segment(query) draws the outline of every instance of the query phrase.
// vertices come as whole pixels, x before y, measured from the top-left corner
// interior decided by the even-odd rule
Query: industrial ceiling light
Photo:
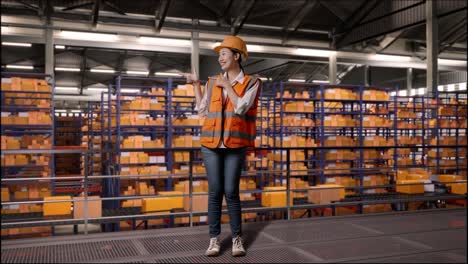
[[[65,109],[55,109],[55,112],[61,113],[65,113],[68,111]]]
[[[65,46],[63,45],[55,45],[55,49],[65,49]]]
[[[122,90],[121,88],[121,92],[126,93],[138,93],[141,91],[138,89],[133,89],[127,88],[123,88]]]
[[[111,74],[115,73],[115,70],[109,69],[90,69],[90,72],[97,73],[113,73]]]
[[[146,37],[142,36],[138,38],[138,42],[145,44],[150,44],[164,46],[171,46],[186,47],[190,47],[192,43],[190,40],[176,39],[165,38],[153,37]]]
[[[288,79],[288,82],[299,82],[303,83],[306,81],[303,79]]]
[[[268,81],[270,79],[266,77],[259,77],[260,80],[264,81]]]
[[[407,91],[405,90],[400,90],[398,93],[399,96],[407,96]]]
[[[464,83],[459,83],[459,85],[458,90],[461,91],[467,90],[467,83],[466,82]]]
[[[438,87],[438,91],[441,91],[439,92],[444,91],[444,86],[443,85],[439,85]]]
[[[424,88],[418,88],[418,90],[417,94],[420,95],[424,95],[426,92],[426,88],[422,87]]]
[[[155,75],[158,76],[169,76],[178,77],[182,77],[182,75],[178,73],[172,72],[156,72]]]
[[[77,91],[80,89],[77,87],[68,87],[60,86],[56,86],[55,89],[56,90],[72,91]]]
[[[327,84],[330,82],[327,80],[314,80],[311,82],[316,83],[322,83]]]
[[[447,91],[452,92],[450,91],[455,91],[455,84],[450,84],[448,85],[447,86]]]
[[[126,74],[133,75],[147,75],[150,73],[147,71],[126,71]]]
[[[246,45],[247,47],[248,52],[264,52],[265,50],[264,46],[256,45]]]
[[[105,91],[103,92],[108,91],[108,88],[100,87],[99,87],[88,87],[87,90],[90,91],[96,91],[100,92]]]
[[[293,52],[297,55],[302,56],[322,57],[331,57],[329,56],[337,53],[334,51],[325,50],[313,49],[298,48]]]
[[[438,64],[450,66],[465,66],[467,65],[466,60],[456,60],[442,59],[438,59]]]
[[[106,42],[106,41],[110,42],[111,41],[117,41],[119,37],[115,34],[98,33],[90,32],[71,31],[65,30],[60,31],[60,36],[64,38],[70,39],[85,40],[102,41]]]
[[[31,70],[35,68],[33,66],[21,65],[6,65],[6,68],[13,69],[24,69]]]
[[[72,113],[80,113],[83,111],[79,110],[71,110]]]
[[[376,55],[371,55],[371,59],[377,60],[388,61],[397,61],[395,62],[402,61],[410,61],[411,59],[411,57],[407,56],[389,55],[381,54],[374,54]]]
[[[73,68],[59,67],[55,67],[55,71],[73,72],[79,72],[81,71],[80,68]]]
[[[2,42],[2,45],[6,46],[10,46],[25,47],[31,47],[32,45],[31,43],[27,43],[11,42]]]

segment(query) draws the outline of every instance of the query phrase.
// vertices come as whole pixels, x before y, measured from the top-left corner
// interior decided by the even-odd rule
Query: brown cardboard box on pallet
[[[88,218],[95,218],[102,217],[102,201],[99,196],[88,196],[88,199],[92,199],[95,201],[88,201]],[[83,195],[79,197],[74,197],[73,200],[73,218],[78,219],[84,218],[85,203]],[[95,200],[95,199],[99,199],[100,200]]]
[[[324,185],[310,186],[308,192],[308,200],[310,203],[321,204],[327,204],[332,202],[330,201],[337,201],[343,198],[344,198],[344,186],[336,184],[322,184]],[[324,189],[326,188],[337,188],[335,189]]]

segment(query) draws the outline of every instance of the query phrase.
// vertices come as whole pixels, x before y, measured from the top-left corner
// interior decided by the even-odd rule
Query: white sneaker
[[[232,256],[236,257],[241,256],[245,256],[246,252],[244,248],[242,238],[239,236],[238,236],[232,239]]]
[[[215,237],[210,239],[210,244],[207,250],[206,251],[205,255],[211,257],[218,256],[220,251],[220,243],[217,237]]]

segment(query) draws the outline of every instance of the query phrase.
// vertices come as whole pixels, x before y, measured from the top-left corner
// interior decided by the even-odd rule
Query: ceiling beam
[[[84,94],[83,93],[84,82],[86,77],[86,73],[87,55],[86,57],[87,48],[84,48],[81,53],[81,61],[80,70],[81,76],[80,85],[80,95]]]
[[[228,26],[230,25],[230,21],[227,20],[225,16],[226,15],[226,11],[224,11],[222,12],[214,8],[210,5],[211,2],[207,0],[201,0],[200,2],[200,6],[201,5],[212,14],[213,14],[219,26]],[[231,4],[230,2],[229,5]]]
[[[231,31],[232,35],[237,35],[242,28],[247,19],[252,11],[255,4],[256,0],[249,0],[246,5],[242,10],[243,10],[241,14],[237,17],[233,24],[231,28]]]
[[[92,13],[92,22],[94,27],[96,27],[98,22],[100,6],[101,2],[101,0],[95,0]]]
[[[117,75],[121,75],[123,70],[124,63],[127,57],[128,51],[126,50],[122,51],[124,52],[119,52],[120,55],[119,56],[118,62],[116,68],[116,73]]]
[[[315,0],[309,0],[304,3],[304,4],[300,6],[292,20],[289,21],[287,25],[283,28],[284,34],[282,40],[282,44],[284,45],[288,39],[289,35],[292,34],[297,31],[303,20],[310,12],[310,11],[318,5],[318,2]]]
[[[160,4],[158,9],[155,10],[155,22],[154,20],[155,31],[159,33],[164,23],[170,3],[170,0],[161,0]]]
[[[350,17],[336,27],[333,31],[333,35],[332,46],[335,48],[339,47],[343,40],[348,35],[352,32],[353,28],[362,22],[368,15],[381,1],[375,0],[371,0],[365,1],[352,13]]]
[[[303,62],[299,64],[298,64],[295,70],[286,75],[285,81],[289,79],[299,72],[307,63],[308,62]]]
[[[88,2],[76,5],[73,5],[63,8],[62,11],[69,11],[75,9],[91,6],[95,3],[91,2],[93,1],[89,2]]]
[[[121,15],[127,15],[124,11],[109,1],[108,0],[104,0],[103,4],[105,5],[117,13]]]
[[[247,73],[252,74],[258,74],[263,72],[270,71],[282,66],[286,65],[288,62],[288,60],[282,59],[262,59],[255,63],[248,64],[244,67]]]
[[[327,69],[329,65],[327,64],[323,64],[325,65],[317,65],[317,67],[313,70],[311,74],[310,74],[305,78],[306,82],[312,82],[312,81],[317,74],[322,72],[323,70]]]
[[[325,1],[321,0],[322,1],[318,0],[319,4],[325,8],[337,18],[342,22],[344,22],[347,14],[345,13],[347,12],[343,12],[340,10],[335,9],[337,8],[332,8],[330,5],[331,2],[333,4],[334,2],[326,0]]]

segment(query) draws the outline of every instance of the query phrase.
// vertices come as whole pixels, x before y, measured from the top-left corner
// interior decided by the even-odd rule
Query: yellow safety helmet
[[[221,44],[215,47],[214,50],[218,53],[222,48],[226,48],[233,49],[239,51],[242,56],[243,61],[247,60],[248,56],[247,48],[245,42],[240,38],[236,36],[226,36]]]

